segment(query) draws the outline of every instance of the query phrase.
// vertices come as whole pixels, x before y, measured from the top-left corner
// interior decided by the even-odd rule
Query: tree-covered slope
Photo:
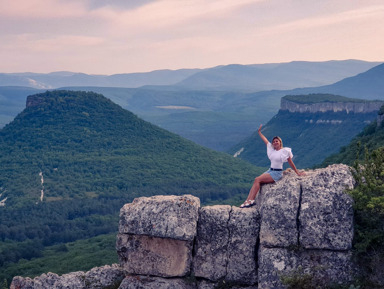
[[[352,166],[358,155],[360,159],[364,159],[365,147],[370,152],[381,147],[384,147],[384,121],[378,125],[377,121],[375,121],[363,128],[363,131],[353,138],[350,143],[340,148],[338,152],[327,157],[321,164],[322,167],[332,164],[337,163],[343,163]],[[379,113],[379,114],[384,115],[384,105]]]
[[[295,164],[301,168],[311,167],[322,162],[329,155],[338,151],[343,146],[349,143],[353,137],[359,133],[367,124],[376,118],[377,111],[364,113],[357,113],[344,111],[332,112],[334,111],[316,112],[290,112],[287,110],[281,110],[263,127],[263,132],[268,139],[270,139],[277,135],[282,138],[285,146],[291,147],[293,151]],[[231,155],[241,151],[239,157],[252,163],[258,166],[269,166],[269,161],[266,155],[266,150],[265,146],[260,139],[256,131],[254,134],[240,143],[230,150]],[[322,97],[330,98],[330,95],[324,95],[315,94],[311,95],[303,96],[305,103],[325,102]],[[346,102],[350,100],[347,98],[342,98],[335,96],[338,101],[344,100]],[[295,98],[289,97],[287,98],[292,101]]]
[[[0,131],[0,142],[1,158],[0,178],[1,186],[6,189],[9,204],[17,203],[19,199],[27,198],[36,201],[40,199],[42,186],[41,182],[42,176],[44,181],[44,200],[49,200],[93,197],[100,196],[111,197],[125,194],[131,196],[145,194],[206,193],[211,194],[221,186],[242,187],[257,170],[253,167],[222,154],[198,146],[193,143],[146,122],[100,95],[93,93],[61,91],[54,91],[29,97],[31,104],[10,123]]]
[[[315,93],[317,94],[301,95],[287,95],[283,97],[283,99],[300,104],[306,104],[327,103],[365,103],[370,101],[366,100],[345,97],[340,95],[331,94]]]

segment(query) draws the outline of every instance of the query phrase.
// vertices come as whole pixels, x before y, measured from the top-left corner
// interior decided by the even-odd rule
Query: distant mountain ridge
[[[278,87],[284,78],[288,82],[292,80],[291,86],[299,85],[303,87],[308,82],[298,81],[308,75],[311,80],[322,79],[329,74],[335,81],[335,73],[346,70],[349,64],[353,69],[347,73],[352,73],[361,64],[370,66],[374,63],[351,61],[312,63],[301,62],[281,64],[267,64],[261,67],[230,65],[200,71],[193,74],[183,85],[159,86],[148,85],[140,88],[98,87],[93,86],[71,87],[65,88],[73,90],[95,91],[104,95],[123,107],[133,112],[145,120],[150,122],[204,146],[220,151],[226,151],[253,133],[256,126],[260,123],[266,123],[277,113],[280,107],[280,99],[286,95],[303,95],[317,93],[326,94],[328,93],[353,98],[373,100],[383,100],[384,65],[382,64],[347,79],[325,86],[301,88],[286,90],[247,91],[246,85]],[[45,91],[30,88],[12,87],[0,87],[0,127],[12,120],[24,107],[26,97],[32,90],[36,93]],[[199,79],[204,79],[211,83],[206,90],[199,86]],[[246,71],[258,71],[262,76],[259,80],[252,72],[247,76]],[[239,79],[245,86],[239,89]],[[215,85],[216,81],[222,81],[222,85]],[[293,68],[288,76],[288,67]],[[23,100],[21,94],[23,89],[25,90]],[[263,76],[263,69],[269,72]],[[331,69],[335,66],[339,66],[336,70]],[[241,70],[245,73],[235,73]]]
[[[306,88],[301,88],[295,89],[290,91],[290,94],[297,94],[320,93],[329,93],[339,95],[341,95],[352,98],[357,98],[371,100],[379,99],[384,99],[384,64],[380,64],[364,72],[360,73],[354,76],[346,78],[335,83],[328,85],[318,87]]]
[[[274,63],[247,65],[240,65],[236,64],[216,67],[200,71],[177,84],[177,86],[188,88],[196,88],[212,90],[235,90],[252,91],[281,90],[294,89],[300,87],[315,87],[336,82],[365,71],[375,66],[380,64],[380,62],[374,62],[368,63],[355,60],[347,60],[343,61],[328,61],[322,62],[296,61],[285,63]]]
[[[180,69],[175,71],[169,70],[159,70],[141,73],[132,73],[108,75],[92,75],[83,73],[67,72],[38,73],[0,73],[0,86],[25,86],[40,89],[54,89],[66,86],[88,86],[111,87],[138,87],[146,85],[171,85],[178,82],[199,71],[201,69]]]
[[[237,64],[226,65],[203,69],[158,70],[149,72],[106,75],[94,75],[64,71],[48,73],[0,73],[0,86],[23,86],[41,89],[52,89],[69,86],[123,87],[128,88],[135,88],[147,85],[174,85],[186,89],[215,90],[234,90],[259,91],[273,89],[293,89],[299,87],[318,86],[332,83],[365,71],[381,63],[378,62],[370,62],[355,60],[343,60],[339,61],[311,62],[299,61],[284,63],[241,65]]]

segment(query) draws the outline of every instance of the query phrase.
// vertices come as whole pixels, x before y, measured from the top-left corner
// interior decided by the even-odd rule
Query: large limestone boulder
[[[229,239],[229,232],[228,227],[229,215],[231,208],[230,206],[211,206],[201,208],[198,227],[198,235],[196,239],[196,251],[194,259],[194,275],[197,277],[203,277],[215,281],[221,278],[224,278],[226,274],[227,254],[227,250]]]
[[[264,186],[259,196],[258,203],[262,217],[260,233],[260,245],[258,255],[258,276],[259,288],[285,288],[281,281],[281,277],[297,273],[298,268],[302,268],[303,272],[310,275],[318,284],[337,283],[343,283],[349,281],[353,273],[353,269],[351,265],[351,252],[353,236],[353,200],[344,190],[353,188],[354,182],[348,166],[342,165],[334,165],[323,169],[308,171],[305,177],[299,177],[292,171],[285,171],[283,179],[275,184]]]
[[[189,195],[181,196],[163,196],[143,197],[134,199],[132,203],[125,204],[120,212],[119,233],[124,234],[145,235],[155,237],[176,239],[181,240],[192,241],[196,234],[198,215],[198,211],[200,206],[200,202],[199,198]]]
[[[261,215],[260,244],[267,247],[281,247],[296,246],[298,242],[298,219],[301,194],[301,187],[296,177],[286,177],[275,184],[266,186],[259,195],[263,198],[260,208]]]
[[[217,281],[221,279],[242,284],[253,284],[257,282],[256,245],[259,228],[259,220],[260,216],[256,208],[247,209],[243,209],[227,206],[211,206],[201,208],[195,247],[195,256],[193,262],[194,267],[193,270],[194,276],[204,278],[213,281]]]
[[[305,178],[301,182],[302,194],[299,221],[299,227],[300,245],[307,249],[347,250],[352,248],[353,230],[353,201],[350,195],[345,193],[345,189],[353,189],[354,181],[348,166],[344,165],[334,165],[326,168],[313,171]]]
[[[344,190],[353,188],[354,180],[347,165],[334,165],[326,168],[307,172],[306,177],[299,177],[291,170],[286,171],[283,179],[275,184],[264,186],[259,197],[263,200],[258,202],[262,216],[262,220],[260,232],[260,244],[267,247],[286,247],[299,245],[309,249],[324,249],[345,250],[351,248],[353,235],[353,200]]]
[[[258,262],[259,266],[258,271],[258,280],[259,284],[258,288],[269,289],[281,289],[285,288],[281,281],[280,276],[285,273],[290,273],[294,272],[295,268],[298,268],[298,259],[294,251],[283,248],[271,248],[260,246],[258,254]]]
[[[200,203],[199,199],[190,195],[182,196],[157,196],[146,198],[137,198],[132,203],[124,205],[120,212],[119,232],[116,245],[120,263],[123,269],[129,274],[147,275],[163,277],[181,277],[187,275],[190,271],[192,260],[192,255],[193,241],[196,235],[197,230],[198,214]]]
[[[306,276],[311,279],[312,284],[316,284],[318,288],[326,288],[326,285],[333,284],[346,284],[352,280],[352,274],[354,269],[351,262],[351,251],[310,250],[286,248],[269,248],[261,246],[259,250],[259,267],[258,276],[259,288],[268,289],[277,288],[275,289],[286,288],[282,282],[282,278],[297,275]]]
[[[192,242],[184,241],[180,240],[160,238],[142,235],[138,235],[118,234],[116,245],[120,262],[125,271],[131,274],[148,275],[166,277],[186,276],[189,273],[192,260]]]
[[[229,231],[228,256],[227,271],[226,280],[233,282],[231,283],[248,284],[253,284],[257,283],[257,253],[258,237],[260,229],[260,212],[255,208],[253,208],[246,210],[233,206],[228,224]]]

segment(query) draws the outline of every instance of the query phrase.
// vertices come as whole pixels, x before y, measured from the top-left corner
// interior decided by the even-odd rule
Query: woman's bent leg
[[[247,200],[255,200],[257,194],[260,189],[260,185],[266,183],[273,183],[274,181],[272,177],[267,173],[264,173],[255,179],[254,183],[249,193]]]

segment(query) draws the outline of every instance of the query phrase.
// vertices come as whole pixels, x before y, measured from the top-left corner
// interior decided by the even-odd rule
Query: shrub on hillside
[[[384,146],[371,152],[365,149],[365,159],[361,162],[356,161],[353,167],[352,172],[356,181],[356,187],[349,192],[355,200],[355,233],[354,246],[356,259],[361,270],[362,288],[384,288],[384,278],[382,272],[384,272],[384,176]]]

